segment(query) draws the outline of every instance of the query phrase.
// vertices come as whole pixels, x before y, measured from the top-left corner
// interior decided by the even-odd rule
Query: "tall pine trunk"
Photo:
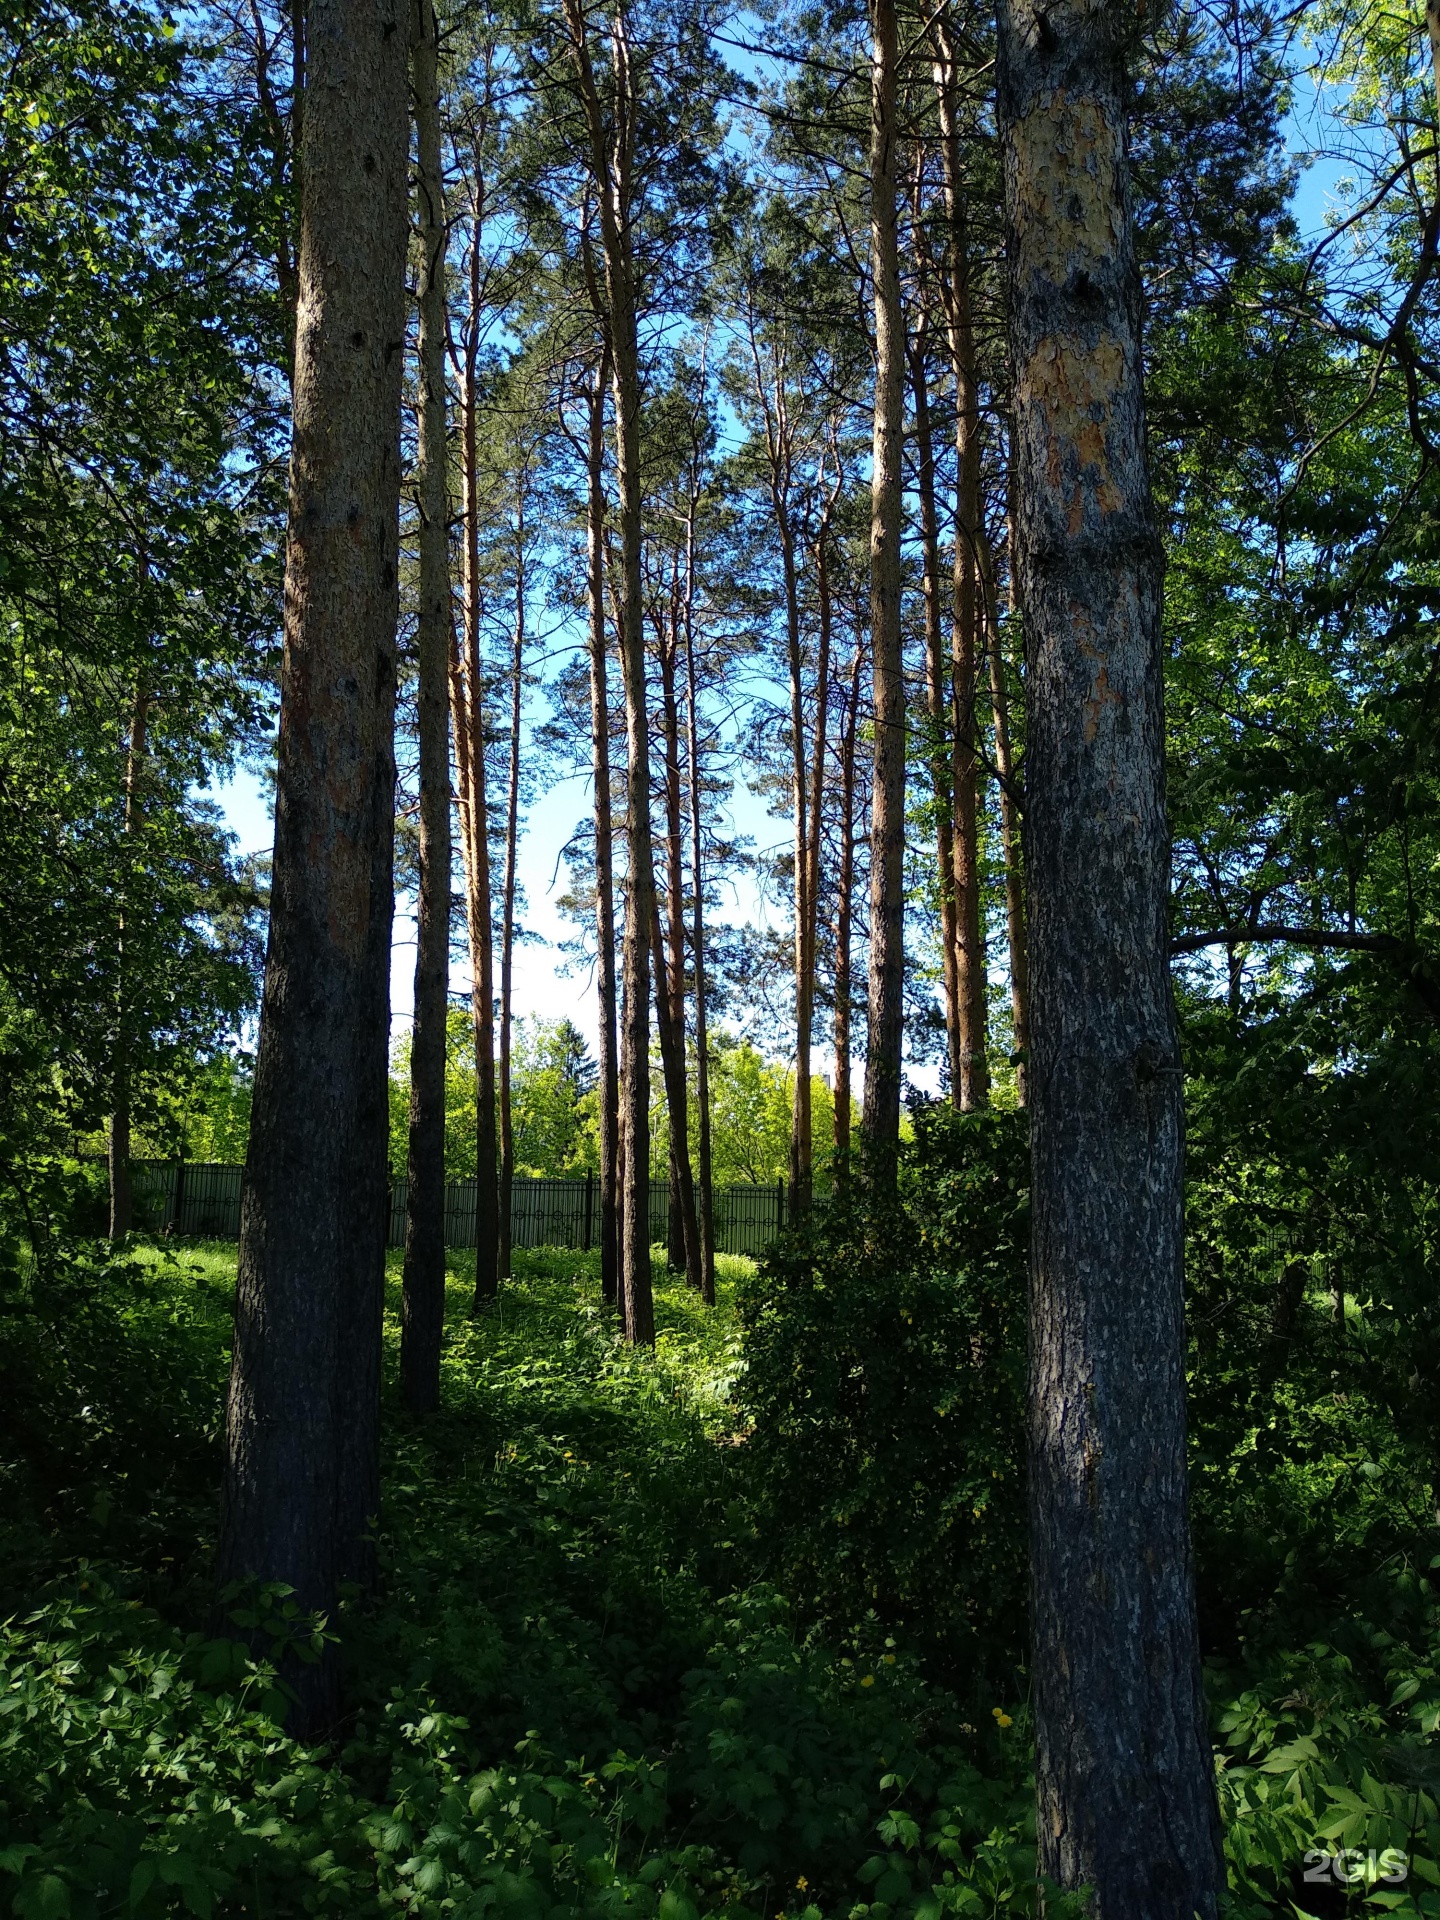
[[[699,736],[699,697],[693,616],[693,513],[689,544],[685,622],[687,767],[690,823],[692,906],[692,958],[695,1000],[698,1179],[696,1199],[700,1240],[700,1281],[702,1297],[709,1306],[715,1304],[715,1246],[711,1118],[709,1077],[707,993],[704,915],[701,763]]]
[[[814,739],[810,759],[809,791],[802,801],[809,811],[804,834],[803,939],[799,970],[804,994],[797,993],[797,1015],[801,1015],[801,1035],[797,1037],[796,1113],[801,1107],[800,1077],[804,1076],[805,1151],[799,1165],[798,1199],[792,1171],[792,1219],[801,1220],[809,1213],[814,1196],[811,1042],[817,983],[821,841],[828,732],[833,613],[829,563],[829,529],[841,487],[838,472],[833,490],[821,509],[812,547],[816,570],[817,614]]]
[[[790,520],[787,471],[783,487],[772,478],[772,491],[780,533],[786,609],[791,745],[791,803],[793,822],[793,959],[796,1019],[796,1070],[793,1094],[789,1167],[791,1224],[797,1223],[808,1206],[812,1184],[813,1146],[811,1062],[814,992],[813,972],[809,964],[809,876],[807,755],[797,557]],[[789,460],[787,428],[786,467]]]
[[[627,877],[623,964],[625,1006],[622,1027],[622,1135],[625,1165],[622,1234],[623,1316],[627,1341],[653,1345],[654,1320],[649,1233],[649,1014],[652,922],[654,915],[648,726],[642,591],[642,501],[639,456],[640,373],[630,195],[633,106],[623,13],[616,16],[611,40],[620,125],[613,139],[607,129],[594,76],[585,16],[580,0],[564,0],[564,10],[590,149],[589,163],[597,194],[605,268],[605,300],[612,353],[621,552],[621,660],[626,718]]]
[[[749,330],[755,397],[764,421],[770,500],[779,547],[784,605],[790,732],[790,790],[792,821],[792,963],[796,1016],[796,1074],[793,1092],[789,1156],[789,1219],[795,1224],[810,1201],[813,1159],[813,1121],[810,1064],[814,999],[813,967],[808,965],[810,851],[808,841],[808,791],[799,564],[792,497],[795,457],[795,433],[788,403],[788,337],[782,332],[768,341],[769,369],[764,365],[760,338],[752,312]]]
[[[457,793],[466,886],[467,928],[472,980],[472,1018],[476,1072],[476,1250],[473,1307],[477,1311],[496,1297],[500,1272],[494,1023],[493,925],[486,753],[485,688],[481,650],[481,594],[479,549],[478,392],[480,337],[480,253],[483,201],[478,187],[472,212],[473,230],[468,264],[469,304],[464,331],[461,454],[464,508],[463,643],[452,657],[451,702],[457,769]]]
[[[419,884],[409,1120],[407,1214],[402,1301],[401,1384],[407,1406],[426,1414],[437,1406],[445,1297],[445,1117],[451,876],[448,679],[453,623],[449,562],[445,365],[447,318],[444,258],[447,234],[441,165],[436,22],[432,0],[416,0],[412,72],[417,155],[416,210],[421,252],[417,368],[419,550],[419,597],[416,640],[419,772]]]
[[[613,1306],[619,1298],[619,1096],[616,1042],[616,1003],[613,835],[611,808],[610,723],[604,595],[605,559],[604,424],[606,388],[610,377],[609,349],[603,351],[588,398],[587,548],[588,560],[589,664],[594,804],[597,987],[599,1006],[600,1204],[601,1298]]]
[[[956,510],[952,592],[952,661],[951,766],[955,968],[959,1039],[958,1105],[965,1111],[988,1106],[990,1085],[987,1037],[987,974],[979,842],[979,734],[976,700],[983,603],[980,582],[981,549],[984,537],[981,495],[981,447],[978,367],[970,287],[969,235],[960,146],[958,96],[958,56],[953,26],[942,13],[933,26],[938,55],[935,71],[948,225],[948,272],[942,282],[956,399]]]
[[[117,922],[117,968],[115,1045],[112,1068],[112,1094],[107,1143],[109,1187],[109,1239],[122,1241],[133,1226],[133,1196],[131,1163],[133,1017],[131,1012],[127,939],[127,910],[123,905]],[[128,850],[132,850],[141,825],[140,786],[147,742],[150,695],[143,683],[137,686],[131,712],[124,783],[125,798],[123,828]]]
[[[864,650],[858,643],[851,664],[839,744],[840,764],[840,855],[838,863],[834,969],[834,1130],[835,1186],[837,1193],[847,1190],[851,1174],[852,1089],[853,904],[855,856],[855,799],[859,696]]]
[[[1030,1044],[1030,1007],[1028,950],[1023,887],[1023,849],[1019,798],[1020,778],[1012,747],[1009,698],[1003,630],[1000,622],[993,555],[988,542],[981,542],[982,578],[985,589],[988,665],[998,786],[1006,905],[1012,1023],[1016,1063],[1016,1093],[1020,1107],[1028,1105],[1028,1064]]]
[[[895,0],[872,0],[871,254],[874,285],[876,368],[873,447],[870,573],[874,718],[874,781],[872,797],[869,1004],[862,1129],[866,1178],[879,1193],[893,1190],[897,1170],[903,1042],[906,719],[901,626],[901,519],[903,479],[904,331],[899,272],[897,201],[897,29]]]
[[[963,1052],[955,883],[948,686],[943,636],[938,515],[928,381],[929,326],[921,303],[910,353],[916,457],[916,485],[920,514],[930,781],[936,822],[937,888],[941,934],[945,1025],[951,1102],[962,1106]],[[916,199],[918,232],[919,194]]]
[[[511,1057],[512,1053],[512,1007],[519,817],[521,724],[523,691],[523,661],[526,631],[525,495],[526,478],[522,475],[516,546],[516,597],[511,670],[511,690],[502,918],[499,1071],[500,1170],[498,1208],[498,1270],[501,1278],[510,1278],[512,1262],[512,1221],[514,1166]]]
[[[394,0],[312,0],[307,10],[308,60],[275,845],[268,949],[242,1210],[219,1580],[284,1582],[302,1610],[332,1613],[341,1580],[368,1581],[373,1566],[367,1524],[377,1505],[380,1350],[388,1186],[386,1155],[394,785],[395,648],[407,197],[407,19]],[[307,1737],[333,1722],[339,1707],[338,1667],[332,1657],[291,1671],[293,1729]]]
[[[1218,1818],[1201,1688],[1187,1507],[1182,1259],[1182,1078],[1168,963],[1169,848],[1164,808],[1160,549],[1147,472],[1140,333],[1141,291],[1133,244],[1125,130],[1125,53],[1138,17],[1115,0],[1036,15],[1023,0],[1000,5],[998,123],[1004,164],[1014,401],[1016,562],[1028,636],[1027,868],[1033,1004],[1029,1462],[1039,1870],[1066,1888],[1088,1885],[1098,1920],[1186,1920],[1215,1914],[1221,1879]]]
[[[669,1123],[671,1182],[678,1218],[680,1260],[671,1263],[683,1267],[689,1287],[703,1292],[702,1255],[689,1140],[688,1083],[686,1061],[683,819],[677,669],[684,610],[680,602],[682,581],[675,579],[669,630],[661,640],[661,713],[665,760],[666,850],[666,939],[656,947],[657,1006],[663,1005],[660,1033]]]

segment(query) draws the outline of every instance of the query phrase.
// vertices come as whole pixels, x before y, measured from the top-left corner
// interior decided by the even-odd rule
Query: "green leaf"
[[[69,1888],[59,1876],[49,1872],[35,1880],[22,1882],[13,1904],[13,1910],[21,1920],[60,1920],[71,1913],[71,1897]]]

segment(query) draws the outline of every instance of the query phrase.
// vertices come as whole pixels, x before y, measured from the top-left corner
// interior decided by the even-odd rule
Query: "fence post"
[[[170,1233],[175,1236],[183,1235],[183,1211],[185,1196],[186,1172],[186,1159],[182,1145],[178,1156],[172,1206],[172,1217],[170,1225]]]
[[[777,1182],[777,1205],[776,1228],[777,1234],[783,1232],[785,1221],[785,1183],[782,1175]]]
[[[588,1251],[592,1244],[593,1182],[593,1171],[587,1169],[585,1181],[584,1216],[584,1248]]]

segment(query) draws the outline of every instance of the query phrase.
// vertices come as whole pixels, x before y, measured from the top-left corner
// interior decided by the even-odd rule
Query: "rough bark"
[[[436,22],[432,0],[414,0],[413,103],[417,147],[416,216],[420,246],[419,317],[417,364],[419,571],[416,643],[419,777],[419,876],[408,1148],[407,1222],[402,1295],[401,1382],[404,1399],[413,1413],[428,1413],[437,1406],[445,1297],[445,1118],[451,878],[448,680],[453,627],[449,562],[445,355],[447,335],[445,268],[446,227],[441,156]]]
[[[126,911],[122,906],[117,925],[117,980],[115,1049],[113,1058],[111,1111],[107,1133],[107,1157],[109,1184],[109,1238],[113,1241],[123,1240],[133,1226],[133,1195],[131,1175],[131,1091],[133,1032],[128,979]],[[140,786],[146,751],[150,697],[143,683],[136,690],[129,727],[124,784],[124,832],[127,842],[139,833],[141,823]]]
[[[395,647],[407,199],[407,19],[396,0],[311,0],[307,15],[309,49],[272,907],[242,1213],[219,1580],[284,1581],[303,1610],[332,1611],[339,1581],[370,1577],[367,1523],[378,1496],[378,1395],[386,1214],[387,1067],[393,851]],[[332,1721],[338,1706],[338,1670],[331,1659],[293,1671],[295,1729],[309,1734]]]
[[[497,1295],[499,1275],[499,1228],[494,1025],[493,926],[486,755],[485,688],[481,657],[481,593],[479,552],[478,389],[480,330],[480,250],[484,201],[477,187],[472,212],[473,230],[468,263],[469,301],[463,340],[461,464],[464,508],[463,643],[452,655],[451,706],[457,770],[457,800],[466,888],[467,929],[472,979],[472,1018],[476,1067],[476,1251],[473,1308],[478,1311]]]
[[[1124,53],[1137,16],[1113,0],[1038,13],[1028,0],[1005,0],[1000,9],[998,121],[1005,176],[1016,475],[1016,554],[1028,641],[1027,872],[1033,1003],[1029,1465],[1039,1868],[1063,1887],[1090,1886],[1098,1920],[1186,1920],[1215,1914],[1220,1877],[1217,1812],[1200,1683],[1186,1491],[1182,1279],[1182,1082],[1165,938],[1169,853],[1163,799],[1161,560],[1146,463],[1138,286],[1126,158]]]
[[[979,728],[976,710],[977,672],[982,634],[981,547],[984,535],[981,499],[981,444],[978,367],[971,300],[968,219],[961,160],[958,105],[958,64],[953,29],[944,13],[934,22],[935,72],[948,226],[948,272],[942,283],[956,397],[956,516],[952,588],[952,789],[957,1008],[959,1023],[959,1106],[966,1111],[988,1106],[987,977],[979,846]]]
[[[618,1298],[619,1094],[616,1043],[616,1004],[613,836],[611,809],[610,725],[604,597],[605,553],[604,424],[606,386],[610,378],[609,350],[603,351],[588,398],[587,516],[589,659],[594,806],[597,991],[599,1005],[600,1201],[601,1298],[613,1306]]]
[[[903,1035],[903,889],[906,738],[901,622],[901,520],[903,477],[904,329],[899,275],[897,200],[898,133],[896,103],[897,33],[895,0],[872,0],[871,242],[876,350],[870,551],[870,578],[874,715],[874,778],[871,807],[871,892],[868,1026],[862,1128],[866,1178],[879,1193],[894,1188],[898,1155]]]
[[[611,51],[620,107],[614,135],[607,129],[594,76],[587,25],[580,0],[564,0],[564,14],[587,131],[590,169],[597,196],[605,270],[605,305],[613,363],[617,487],[621,543],[621,663],[626,715],[627,880],[623,962],[625,1013],[622,1031],[622,1131],[625,1165],[622,1235],[622,1284],[626,1338],[633,1344],[654,1344],[654,1322],[648,1221],[650,948],[654,892],[641,564],[642,504],[639,447],[640,382],[633,243],[629,212],[632,167],[629,58],[622,14],[615,19]]]

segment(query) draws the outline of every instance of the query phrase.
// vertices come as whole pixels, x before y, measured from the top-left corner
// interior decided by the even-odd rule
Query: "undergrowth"
[[[1011,1583],[1019,1505],[1009,1491],[1008,1384],[997,1357],[985,1447],[957,1423],[940,1487],[906,1423],[970,1417],[939,1394],[950,1344],[991,1368],[962,1313],[902,1287],[817,1242],[754,1277],[745,1262],[723,1261],[714,1313],[661,1270],[654,1355],[626,1352],[601,1307],[592,1258],[526,1254],[495,1308],[470,1318],[468,1274],[452,1273],[442,1413],[423,1425],[405,1419],[388,1380],[379,1594],[320,1623],[298,1620],[282,1589],[233,1598],[234,1609],[278,1641],[333,1634],[346,1663],[353,1715],[330,1748],[304,1748],[283,1733],[284,1696],[271,1663],[214,1634],[210,1581],[234,1248],[71,1249],[41,1283],[0,1299],[0,1902],[19,1916],[383,1914],[678,1920],[932,1920],[1036,1911],[1028,1706],[1016,1667],[940,1654],[916,1621],[928,1576],[947,1578],[944,1502],[966,1469],[965,1526]],[[1367,1910],[1440,1915],[1440,1604],[1426,1563],[1385,1548],[1326,1628],[1287,1642],[1273,1612],[1211,1669],[1233,1912],[1238,1918]],[[828,1451],[795,1480],[783,1450],[805,1438],[789,1386],[837,1313],[853,1349],[851,1379],[884,1381],[879,1397],[818,1379],[809,1437]],[[1325,1417],[1356,1460],[1352,1486],[1380,1501],[1400,1455],[1384,1453],[1375,1410],[1332,1396]],[[901,1521],[867,1462],[904,1463],[907,1542],[887,1588],[885,1537]],[[1265,1503],[1254,1471],[1234,1464],[1236,1507],[1248,1524]],[[957,1630],[997,1606],[971,1573]],[[398,1261],[392,1271],[386,1366],[395,1366]],[[1206,1528],[1223,1533],[1226,1507],[1210,1492]],[[1276,1555],[1231,1534],[1231,1557]],[[1253,1460],[1251,1431],[1223,1459]]]

